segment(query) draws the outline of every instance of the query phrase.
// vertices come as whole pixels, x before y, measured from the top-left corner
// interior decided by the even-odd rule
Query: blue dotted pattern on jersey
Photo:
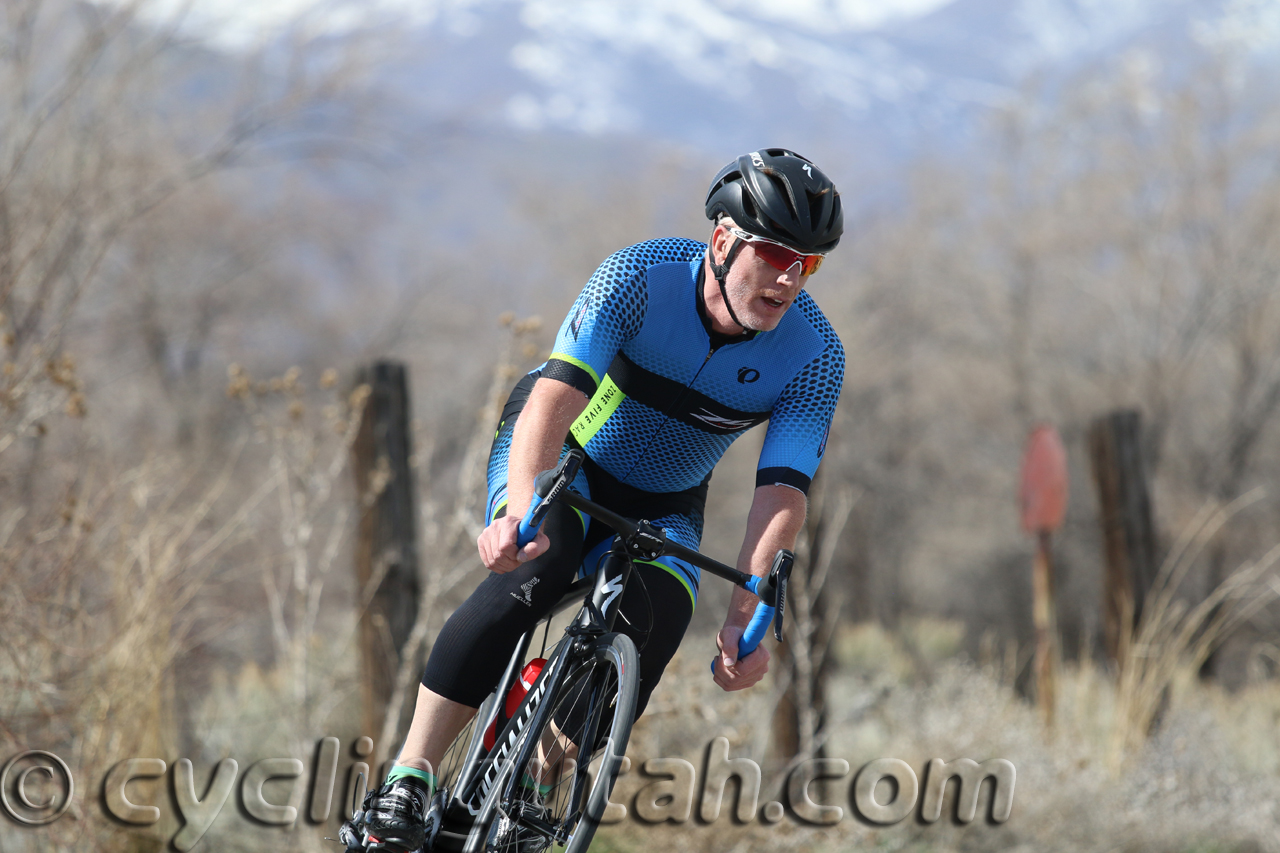
[[[775,330],[720,347],[708,360],[710,342],[697,311],[695,282],[706,246],[685,239],[644,242],[614,254],[597,270],[561,327],[555,350],[589,364],[602,379],[619,351],[639,368],[673,381],[740,413],[768,413],[769,426],[758,468],[790,468],[805,482],[816,473],[843,378],[844,354],[837,335],[810,296],[802,291]],[[689,396],[676,392],[673,399],[639,401],[628,395],[588,440],[585,450],[604,469],[626,484],[654,492],[680,491],[702,483],[728,447],[744,430],[709,431],[668,415],[676,409],[689,409],[693,418],[715,414],[691,405]]]
[[[486,477],[488,491],[485,515],[486,526],[492,521],[501,503],[506,500],[507,471],[514,425],[505,423],[500,426],[489,456]]]
[[[615,252],[593,274],[563,322],[553,348],[553,354],[564,354],[590,366],[598,379],[602,378],[614,356],[623,343],[633,339],[645,321],[648,307],[648,291],[645,271],[654,265],[676,261],[686,262],[703,256],[705,245],[692,240],[669,238],[643,242]]]
[[[773,410],[758,468],[787,467],[814,476],[824,451],[830,423],[836,407],[842,385],[845,362],[843,346],[827,320],[807,293],[802,293],[787,314],[797,309],[825,342],[823,349],[788,383]]]
[[[730,445],[745,430],[729,434],[711,434],[676,420],[663,418],[643,405],[626,400],[589,444],[587,449],[601,466],[626,483],[648,491],[679,491],[702,483]],[[648,428],[637,428],[634,424],[646,424]]]
[[[632,468],[636,460],[644,455],[655,442],[661,443],[663,456],[673,453],[675,447],[667,443],[663,430],[669,420],[660,412],[627,399],[622,402],[596,435],[587,445],[587,451],[598,464],[612,475],[629,484],[648,491],[678,491],[688,487],[666,488],[666,479],[653,484],[644,478],[624,477]]]

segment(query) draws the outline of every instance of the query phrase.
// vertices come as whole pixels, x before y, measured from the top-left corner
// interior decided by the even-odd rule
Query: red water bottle
[[[491,750],[494,745],[497,732],[513,717],[516,710],[537,679],[546,663],[545,658],[535,658],[525,665],[516,682],[510,687],[503,707],[485,732],[483,743],[486,750]]]

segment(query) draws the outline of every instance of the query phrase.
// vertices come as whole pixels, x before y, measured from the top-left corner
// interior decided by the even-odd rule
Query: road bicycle
[[[558,500],[608,526],[617,534],[597,572],[574,582],[544,622],[542,647],[544,654],[552,617],[576,603],[582,604],[534,679],[514,709],[506,701],[538,628],[521,636],[498,685],[444,756],[437,777],[441,785],[428,808],[426,852],[431,853],[535,853],[559,844],[569,853],[585,853],[604,814],[626,750],[638,698],[639,659],[631,638],[611,630],[635,560],[652,561],[669,554],[751,591],[762,599],[739,645],[740,658],[754,650],[772,623],[776,640],[781,640],[787,586],[794,557],[790,551],[779,551],[766,578],[746,574],[667,539],[663,530],[644,520],[634,521],[622,517],[568,489],[583,461],[583,452],[574,448],[554,468],[536,477],[533,502],[520,527],[519,548],[532,541],[552,504]]]

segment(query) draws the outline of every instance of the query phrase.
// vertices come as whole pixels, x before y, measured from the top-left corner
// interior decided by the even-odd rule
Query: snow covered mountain
[[[962,135],[976,115],[1007,100],[1034,71],[1060,75],[1125,51],[1143,50],[1174,66],[1194,51],[1227,50],[1272,55],[1280,38],[1280,4],[1258,0],[924,0],[893,7],[899,14],[868,15],[866,2],[812,0],[783,4],[754,0],[446,0],[420,14],[407,35],[409,51],[382,67],[382,77],[404,102],[430,113],[519,130],[638,135],[719,152],[780,143],[807,150],[854,138],[871,149],[910,150],[931,138]]]

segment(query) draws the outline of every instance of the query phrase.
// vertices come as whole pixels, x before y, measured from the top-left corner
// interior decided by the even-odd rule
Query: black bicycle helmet
[[[833,183],[809,160],[787,149],[769,148],[741,156],[721,170],[711,184],[705,206],[707,218],[714,220],[721,214],[731,217],[740,228],[756,235],[782,243],[804,254],[827,253],[837,246],[843,231],[843,218],[839,195]]]

